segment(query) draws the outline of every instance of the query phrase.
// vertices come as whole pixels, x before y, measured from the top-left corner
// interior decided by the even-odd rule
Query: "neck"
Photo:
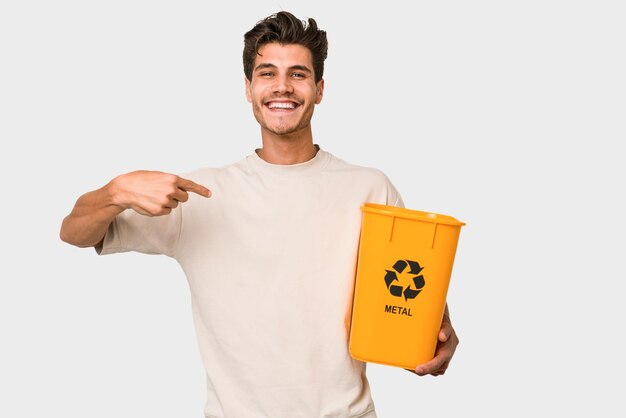
[[[277,135],[267,132],[262,132],[263,147],[256,151],[260,158],[271,164],[286,165],[290,165],[302,163],[311,160],[316,154],[318,149],[313,143],[311,131],[310,130],[304,134]]]

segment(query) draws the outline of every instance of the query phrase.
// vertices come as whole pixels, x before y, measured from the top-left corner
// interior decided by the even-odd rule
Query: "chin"
[[[268,131],[269,131],[275,135],[282,136],[287,136],[295,133],[298,131],[295,129],[268,129]]]
[[[276,135],[288,135],[296,133],[302,129],[300,126],[290,126],[281,125],[277,126],[265,126],[265,129],[270,132]]]

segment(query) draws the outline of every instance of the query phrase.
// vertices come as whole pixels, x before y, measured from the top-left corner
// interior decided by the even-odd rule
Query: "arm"
[[[418,366],[413,372],[419,376],[423,376],[429,374],[436,376],[443,375],[446,371],[450,361],[455,351],[459,341],[455,331],[452,326],[447,303],[446,305],[438,338],[438,342],[434,358],[428,362]]]
[[[152,171],[136,171],[118,176],[101,188],[82,195],[77,201],[71,213],[63,219],[59,238],[68,243],[80,247],[98,246],[102,241],[110,224],[117,215],[127,209],[132,209],[145,216],[159,216],[168,214],[181,202],[186,202],[188,198],[188,192],[193,192],[205,197],[210,197],[211,193],[207,188],[191,181],[172,174]]]

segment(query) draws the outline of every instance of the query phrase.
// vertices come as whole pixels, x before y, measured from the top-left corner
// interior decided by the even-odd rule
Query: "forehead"
[[[287,44],[285,45],[273,42],[264,45],[258,50],[259,54],[255,57],[254,68],[261,64],[271,64],[280,68],[287,68],[298,65],[307,67],[313,70],[312,63],[312,56],[311,52],[308,48],[298,44]]]

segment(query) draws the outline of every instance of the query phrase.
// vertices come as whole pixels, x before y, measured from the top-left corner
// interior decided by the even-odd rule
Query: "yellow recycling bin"
[[[361,208],[363,213],[350,336],[350,352],[353,358],[363,361],[389,365],[411,369],[432,359],[435,352],[461,226],[465,224],[449,216],[390,206],[367,203]]]

